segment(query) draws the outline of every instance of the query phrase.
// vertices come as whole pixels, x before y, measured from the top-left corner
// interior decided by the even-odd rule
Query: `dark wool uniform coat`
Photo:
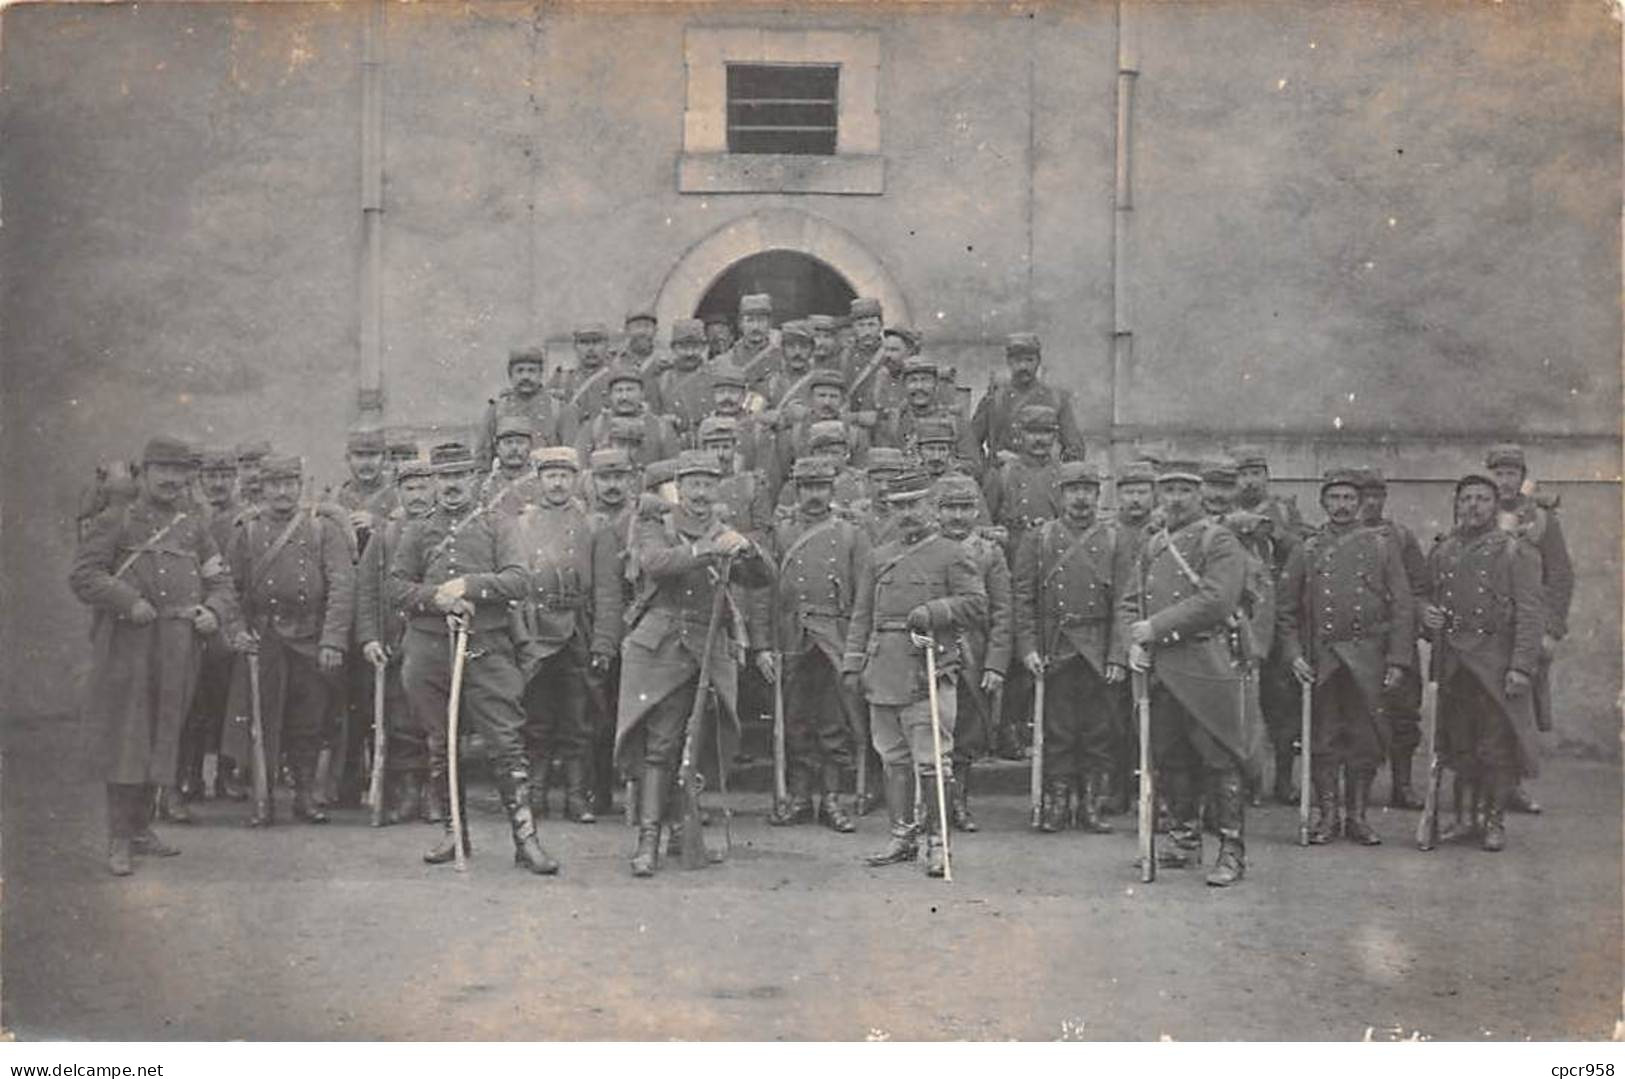
[[[972,438],[980,445],[985,446],[989,459],[1001,451],[1021,452],[1015,421],[1022,408],[1032,404],[1054,408],[1058,416],[1061,457],[1066,460],[1080,460],[1084,458],[1085,444],[1074,414],[1070,392],[1036,379],[1031,386],[1021,390],[1006,380],[996,382],[978,404],[971,420]]]
[[[698,674],[718,580],[711,567],[694,554],[694,544],[727,528],[712,515],[700,517],[677,505],[668,515],[655,519],[639,518],[633,552],[640,574],[639,595],[629,612],[630,625],[622,643],[621,680],[615,744],[616,760],[624,766],[636,763],[622,760],[626,740],[655,706]],[[738,612],[725,601],[711,652],[709,678],[723,707],[719,719],[728,760],[738,736],[736,629]],[[733,559],[729,580],[734,588],[753,589],[772,584],[772,569],[760,547],[755,544]],[[759,638],[766,640],[766,628],[760,627]]]
[[[1133,589],[1135,548],[1112,522],[1097,521],[1084,530],[1074,530],[1063,518],[1028,531],[1018,552],[1014,577],[1016,655],[1035,653],[1054,663],[1079,655],[1104,679],[1107,664],[1127,665],[1127,631],[1120,599]]]
[[[1170,535],[1167,531],[1149,534],[1142,550],[1134,585],[1123,596],[1123,617],[1129,622],[1147,617],[1152,629],[1152,677],[1162,683],[1213,739],[1247,768],[1256,760],[1259,735],[1251,707],[1244,703],[1245,674],[1233,659],[1225,623],[1239,607],[1247,568],[1246,555],[1237,539],[1226,527],[1201,517]],[[1174,544],[1198,578],[1193,583],[1168,548]]]
[[[210,608],[227,631],[234,631],[237,614],[230,576],[202,515],[195,507],[160,507],[144,498],[104,511],[89,522],[68,579],[75,596],[92,608],[92,665],[82,716],[97,768],[105,782],[122,784],[173,783],[179,738],[196,686],[203,643],[193,628],[190,611],[200,605]],[[128,620],[131,609],[142,598],[158,611],[159,619],[141,627]]]
[[[1511,724],[1518,741],[1521,773],[1526,777],[1539,774],[1533,692],[1509,698],[1503,693],[1506,671],[1519,670],[1533,679],[1539,663],[1541,634],[1547,623],[1540,580],[1540,559],[1535,549],[1512,534],[1493,528],[1473,536],[1458,532],[1441,539],[1427,557],[1431,603],[1445,609],[1447,620],[1436,674],[1443,688],[1462,670],[1475,679]],[[1441,746],[1441,756],[1449,759],[1453,753],[1471,754],[1472,746]],[[1451,726],[1441,714],[1439,728],[1442,737]],[[1441,707],[1451,698],[1441,691]]]
[[[465,578],[465,598],[475,606],[470,628],[473,632],[507,631],[510,626],[509,602],[524,598],[529,588],[524,556],[511,520],[476,510],[454,516],[441,507],[424,518],[408,521],[391,559],[387,585],[390,603],[405,612],[410,626],[444,638],[450,635],[444,614],[435,608],[433,598],[438,586],[457,577]]]
[[[1568,619],[1574,586],[1574,579],[1570,555],[1555,508],[1549,508],[1530,496],[1520,495],[1510,510],[1503,508],[1498,515],[1498,525],[1532,545],[1539,554],[1545,616],[1545,632],[1558,641],[1568,633]],[[1539,730],[1548,731],[1552,728],[1550,693],[1550,679],[1542,674],[1535,677],[1535,721]]]
[[[561,407],[559,395],[542,389],[526,397],[509,388],[502,391],[489,401],[480,425],[474,459],[484,468],[495,456],[496,431],[501,420],[511,416],[520,416],[529,422],[533,445],[570,445],[575,437],[576,417]]]
[[[873,705],[906,706],[928,698],[924,652],[913,643],[907,622],[910,611],[923,604],[931,614],[931,631],[936,641],[938,680],[952,682],[961,664],[960,633],[987,616],[988,599],[979,568],[962,543],[933,532],[911,546],[899,539],[876,549],[860,576],[842,664],[843,673],[861,673],[866,699]]]
[[[531,585],[528,597],[520,605],[526,640],[517,641],[522,673],[529,675],[539,663],[577,640],[590,654],[609,657],[616,653],[623,610],[621,561],[616,537],[609,526],[597,524],[573,499],[560,506],[532,504],[514,521],[518,544],[525,556]]]
[[[835,672],[841,669],[850,619],[863,567],[869,563],[871,548],[867,534],[854,523],[832,512],[823,518],[812,522],[799,514],[778,526],[775,543],[779,561],[774,605],[775,649],[793,657],[815,650],[823,653]]]
[[[1350,673],[1385,753],[1389,746],[1391,733],[1383,703],[1383,683],[1386,667],[1412,668],[1415,633],[1415,608],[1400,546],[1383,530],[1356,524],[1345,529],[1326,528],[1311,535],[1290,553],[1282,579],[1277,614],[1282,661],[1288,665],[1303,657],[1313,666],[1316,685],[1325,685],[1341,666]]]
[[[356,618],[354,637],[361,645],[374,640],[389,649],[393,660],[398,660],[401,639],[404,634],[406,623],[404,613],[390,602],[387,593],[387,576],[392,555],[399,543],[407,523],[405,515],[393,517],[375,532],[364,550],[356,571]]]
[[[974,531],[959,541],[974,564],[987,594],[987,614],[967,625],[961,635],[963,659],[961,686],[963,703],[968,697],[969,707],[961,706],[956,720],[955,751],[976,752],[985,747],[990,736],[991,702],[981,688],[982,673],[990,669],[1004,677],[1010,665],[1013,641],[1013,588],[1010,569],[1001,544]]]

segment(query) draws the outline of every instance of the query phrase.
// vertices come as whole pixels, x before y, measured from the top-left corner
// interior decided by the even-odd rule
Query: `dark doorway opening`
[[[741,259],[716,279],[700,301],[693,316],[702,319],[719,312],[736,322],[740,297],[745,294],[766,293],[773,297],[775,325],[812,314],[846,315],[856,293],[844,277],[824,262],[796,251],[770,250]]]

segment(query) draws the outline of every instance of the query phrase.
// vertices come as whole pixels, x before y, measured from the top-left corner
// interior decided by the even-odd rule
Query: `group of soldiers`
[[[1384,479],[1372,468],[1328,471],[1319,491],[1324,524],[1308,528],[1291,500],[1271,494],[1264,451],[1237,446],[1227,459],[1195,463],[1146,446],[1110,477],[1087,461],[1069,392],[1042,380],[1037,335],[1010,334],[1004,371],[972,412],[953,372],[922,356],[918,331],[884,324],[879,302],[859,297],[845,319],[817,315],[774,328],[770,296],[743,296],[735,341],[729,321],[678,320],[661,351],[653,312],[630,312],[620,346],[597,324],[576,329],[574,366],[551,366],[544,348],[517,349],[472,439],[423,447],[362,428],[348,435],[346,481],[320,492],[299,460],[259,443],[203,451],[168,436],[151,439],[138,466],[102,485],[85,515],[70,585],[95,614],[86,718],[101,736],[113,874],[130,874],[134,856],[178,853],[151,828],[204,796],[251,799],[250,825],[272,824],[279,776],[291,789],[293,818],[322,824],[328,803],[359,805],[371,762],[385,781],[375,821],[441,821],[444,833],[424,861],[450,863],[468,849],[450,714],[474,725],[511,826],[516,865],[543,876],[560,870],[537,836],[551,786],[563,785],[563,817],[587,825],[610,810],[621,778],[638,832],[632,874],[653,875],[665,854],[715,859],[693,827],[701,787],[724,787],[744,716],[773,714],[777,770],[770,824],[851,831],[879,795],[890,827],[872,866],[921,860],[930,876],[950,874],[949,833],[978,829],[970,801],[973,762],[990,753],[1034,759],[1037,828],[1109,833],[1134,789],[1140,752],[1134,705],[1147,702],[1161,866],[1201,866],[1204,833],[1220,838],[1209,885],[1243,879],[1245,807],[1262,803],[1265,734],[1274,747],[1274,798],[1291,803],[1302,694],[1312,703],[1313,842],[1380,842],[1365,815],[1373,778],[1386,759],[1394,807],[1418,808],[1411,774],[1423,680],[1439,685],[1439,756],[1459,779],[1455,836],[1504,845],[1504,814],[1535,767],[1532,728],[1549,725],[1548,664],[1563,631],[1573,581],[1554,503],[1531,495],[1522,450],[1502,445],[1456,486],[1455,527],[1425,557],[1414,534],[1384,515]],[[1418,639],[1431,641],[1432,670],[1419,669]]]

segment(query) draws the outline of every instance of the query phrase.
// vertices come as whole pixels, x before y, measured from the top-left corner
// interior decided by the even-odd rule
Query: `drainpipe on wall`
[[[1133,0],[1119,0],[1117,7],[1117,33],[1118,53],[1116,89],[1115,191],[1113,225],[1113,323],[1111,379],[1109,389],[1112,430],[1111,441],[1115,443],[1124,424],[1122,399],[1132,375],[1133,331],[1128,289],[1133,201],[1131,160],[1133,94],[1139,66],[1137,41],[1134,33]]]
[[[357,406],[364,418],[380,419],[383,410],[382,329],[382,226],[383,138],[382,52],[385,13],[384,0],[370,0],[363,31],[362,66],[362,255],[359,302],[360,315]]]

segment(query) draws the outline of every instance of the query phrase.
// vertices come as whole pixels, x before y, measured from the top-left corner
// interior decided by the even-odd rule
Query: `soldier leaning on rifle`
[[[386,584],[391,560],[408,522],[425,518],[435,509],[434,479],[427,463],[414,460],[400,463],[395,471],[400,510],[373,530],[356,571],[356,616],[355,637],[368,664],[385,666],[386,780],[385,822],[392,824],[419,818],[436,823],[443,819],[447,807],[435,804],[438,791],[424,789],[427,764],[427,734],[413,715],[401,679],[402,645],[407,623],[401,611],[388,600]]]
[[[484,742],[511,827],[516,864],[536,874],[557,874],[560,865],[540,846],[529,802],[530,768],[521,736],[524,718],[520,703],[523,681],[516,659],[509,604],[526,596],[530,589],[524,555],[511,519],[478,509],[473,494],[480,468],[465,444],[447,442],[431,450],[438,499],[434,513],[408,524],[392,559],[387,585],[391,604],[407,613],[402,679],[419,726],[429,733],[429,781],[448,806],[447,712],[452,664],[449,614],[468,620],[468,648],[461,689],[461,706]],[[444,839],[422,857],[431,865],[454,861],[456,839],[448,813]],[[468,816],[460,814],[466,834]]]
[[[534,770],[552,760],[563,760],[566,780],[564,817],[586,825],[596,821],[591,792],[593,735],[586,680],[589,669],[601,678],[609,669],[617,646],[622,613],[622,577],[614,533],[594,520],[573,496],[580,468],[576,451],[568,447],[545,447],[538,453],[538,500],[518,515],[515,526],[531,584],[528,596],[519,604],[525,630],[518,642],[520,669],[526,681],[523,702],[526,718],[524,737]]]
[[[228,555],[249,633],[240,641],[240,650],[257,654],[266,782],[272,790],[284,738],[294,791],[293,817],[316,825],[329,818],[315,802],[316,763],[322,742],[322,724],[343,694],[342,671],[354,613],[354,568],[349,537],[332,517],[299,501],[303,480],[301,462],[295,457],[266,457],[261,468],[264,508],[240,521]],[[251,684],[240,678],[225,742],[235,760],[253,760]],[[250,815],[249,826],[268,826],[274,820],[274,801]]]
[[[711,505],[721,473],[715,455],[698,449],[680,453],[677,466],[678,505],[657,519],[639,519],[634,554],[640,575],[639,590],[627,616],[628,631],[622,646],[622,667],[615,757],[621,769],[640,776],[637,849],[632,860],[632,874],[642,877],[655,873],[661,819],[666,815],[696,693],[716,692],[718,733],[701,732],[700,751],[713,761],[701,771],[714,778],[730,759],[738,737],[735,623],[724,600],[709,659],[709,687],[698,682],[723,562],[730,564],[730,582],[746,589],[764,587],[772,582],[772,569],[758,545],[716,519]],[[703,844],[703,836],[685,835],[674,825],[667,852],[679,853],[682,843]],[[755,636],[765,641],[765,629]]]
[[[561,395],[548,391],[545,374],[546,350],[540,346],[510,350],[507,362],[508,387],[489,401],[480,425],[475,455],[482,468],[488,467],[495,453],[498,425],[505,417],[520,417],[525,421],[537,445],[569,444],[575,436],[575,417],[561,407]]]
[[[1328,521],[1293,551],[1282,578],[1278,614],[1282,656],[1300,682],[1313,690],[1311,762],[1317,812],[1308,837],[1312,844],[1330,843],[1337,833],[1338,770],[1346,771],[1345,828],[1349,838],[1368,846],[1382,841],[1366,820],[1370,786],[1391,739],[1383,697],[1399,688],[1404,670],[1413,660],[1415,608],[1400,549],[1384,531],[1365,526],[1359,519],[1361,475],[1357,469],[1329,469],[1321,486],[1320,500]]]
[[[854,768],[854,746],[863,746],[867,726],[863,703],[841,679],[842,657],[859,575],[870,554],[869,540],[861,527],[831,510],[837,466],[831,457],[805,457],[794,465],[793,486],[799,499],[793,516],[779,525],[773,546],[779,560],[774,625],[776,654],[783,663],[784,717],[789,803],[774,808],[769,824],[790,825],[820,820],[836,832],[853,833],[855,826],[839,804],[844,775]],[[774,674],[770,663],[760,672],[771,684]],[[822,799],[816,812],[813,797],[815,782]]]
[[[1114,687],[1126,679],[1127,639],[1118,602],[1131,588],[1135,551],[1114,523],[1096,519],[1101,477],[1095,468],[1081,462],[1066,462],[1058,470],[1057,489],[1063,505],[1060,517],[1027,532],[1016,561],[1016,649],[1031,676],[1046,676],[1044,735],[1042,831],[1057,832],[1071,823],[1070,801],[1077,793],[1077,826],[1094,834],[1113,831],[1101,816],[1113,762],[1114,727],[1118,718]]]
[[[612,542],[623,612],[633,598],[632,587],[637,572],[630,556],[638,517],[639,481],[631,456],[622,449],[595,450],[589,461],[591,470],[592,516],[594,529],[608,534]],[[593,748],[592,768],[593,812],[600,816],[612,810],[616,772],[614,764],[614,738],[620,675],[620,649],[625,630],[624,615],[595,625],[594,632],[606,634],[613,642],[607,665],[594,663],[587,669],[588,705]]]
[[[969,622],[961,638],[965,658],[956,682],[960,704],[956,720],[949,807],[952,828],[973,833],[979,829],[968,803],[973,759],[989,749],[997,719],[992,707],[1000,698],[1011,657],[1013,604],[1011,573],[995,529],[975,527],[986,512],[979,487],[970,476],[952,474],[933,480],[932,493],[936,502],[942,536],[959,542],[973,561],[988,598],[986,615]]]
[[[1571,558],[1557,513],[1558,498],[1524,493],[1529,484],[1525,454],[1520,445],[1509,443],[1493,447],[1486,456],[1486,466],[1496,483],[1498,498],[1497,525],[1519,536],[1534,547],[1541,557],[1541,582],[1546,625],[1541,637],[1540,661],[1533,675],[1533,706],[1537,730],[1551,731],[1550,666],[1559,644],[1567,634],[1574,581]],[[1516,812],[1539,813],[1542,809],[1518,784],[1509,796],[1507,808]]]
[[[875,550],[859,581],[843,659],[843,678],[868,701],[872,742],[882,760],[891,839],[887,848],[867,859],[872,866],[914,860],[917,851],[910,793],[911,772],[920,777],[927,811],[926,873],[940,877],[946,868],[936,798],[928,782],[950,782],[957,699],[955,683],[962,661],[959,638],[966,628],[987,615],[987,596],[976,566],[962,544],[938,533],[928,500],[930,481],[922,472],[907,473],[892,484],[887,496],[897,507],[898,539]],[[941,660],[937,664],[942,760],[936,759],[924,655],[912,635],[928,635]]]
[[[77,597],[92,608],[92,664],[83,716],[98,748],[97,764],[106,784],[110,873],[122,876],[133,872],[132,854],[166,856],[180,853],[157,838],[150,826],[156,786],[172,782],[176,769],[178,742],[195,685],[204,638],[222,630],[233,637],[240,633],[230,576],[203,518],[186,506],[186,490],[196,462],[190,447],[176,439],[158,436],[146,444],[136,498],[129,504],[106,509],[91,521],[76,553],[68,583]]]
[[[1430,603],[1422,610],[1421,623],[1441,653],[1437,664],[1440,760],[1484,797],[1487,810],[1482,837],[1483,850],[1500,851],[1505,845],[1504,811],[1520,778],[1538,774],[1532,682],[1541,655],[1541,637],[1550,624],[1543,602],[1540,559],[1534,547],[1516,535],[1496,528],[1497,482],[1488,477],[1470,474],[1457,482],[1455,500],[1456,530],[1436,544],[1428,557]],[[1439,837],[1443,842],[1477,835],[1477,824],[1459,819]]]
[[[1230,628],[1242,599],[1247,557],[1231,531],[1203,516],[1199,500],[1201,477],[1196,462],[1166,461],[1159,472],[1157,494],[1165,530],[1150,535],[1141,552],[1134,586],[1123,595],[1123,617],[1129,621],[1130,668],[1149,671],[1153,757],[1171,806],[1174,826],[1158,854],[1159,864],[1178,868],[1201,862],[1202,823],[1198,807],[1200,791],[1205,787],[1221,840],[1218,859],[1206,882],[1223,887],[1242,879],[1245,870],[1243,769],[1249,759],[1252,740]]]
[[[1422,673],[1413,641],[1410,663],[1403,669],[1399,685],[1384,692],[1384,708],[1388,716],[1391,735],[1389,760],[1391,780],[1389,806],[1398,809],[1422,809],[1423,801],[1414,792],[1412,782],[1413,757],[1421,739],[1421,719]],[[1361,485],[1360,515],[1363,525],[1383,531],[1389,542],[1399,549],[1416,612],[1420,610],[1427,597],[1426,559],[1412,530],[1383,515],[1388,489],[1382,472],[1375,468],[1360,469]]]

